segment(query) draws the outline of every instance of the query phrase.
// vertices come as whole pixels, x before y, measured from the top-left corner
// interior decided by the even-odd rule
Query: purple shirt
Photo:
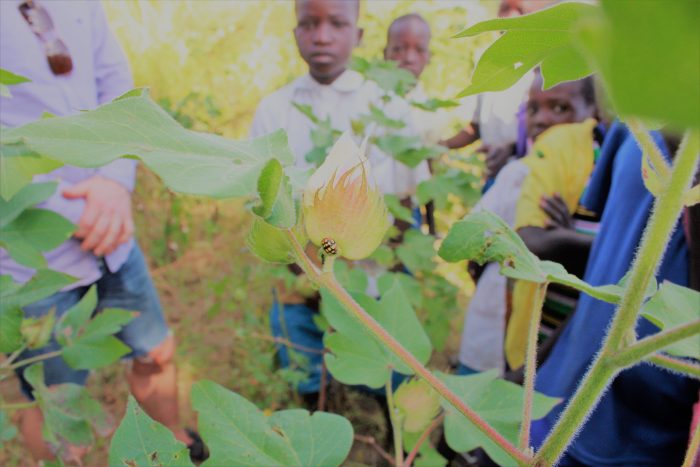
[[[12,98],[0,98],[0,123],[7,127],[15,127],[39,119],[44,111],[59,116],[71,115],[83,110],[92,109],[117,97],[134,87],[125,55],[110,30],[100,1],[39,1],[52,18],[57,36],[66,44],[73,62],[73,70],[67,75],[55,76],[49,67],[42,43],[30,29],[18,8],[21,0],[1,0],[0,5],[0,67],[28,78],[31,82],[10,87]],[[134,185],[136,161],[122,159],[97,169],[88,169],[64,166],[48,174],[35,176],[34,182],[58,180],[59,184],[56,192],[49,200],[37,206],[55,211],[77,224],[84,209],[84,200],[68,200],[60,194],[67,187],[97,175],[112,179],[132,190]],[[67,288],[91,284],[101,277],[99,258],[88,252],[81,251],[79,240],[71,239],[45,255],[49,268],[77,277],[80,281]],[[16,281],[25,283],[35,272],[12,261],[5,250],[0,248],[0,274],[11,274]],[[135,241],[131,239],[105,258],[108,268],[116,272],[126,260]]]

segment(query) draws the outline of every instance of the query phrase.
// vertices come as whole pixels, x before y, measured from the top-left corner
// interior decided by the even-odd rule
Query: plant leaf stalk
[[[683,206],[683,195],[691,183],[700,154],[700,130],[687,130],[677,153],[669,181],[664,186],[662,192],[655,202],[654,207],[640,244],[639,252],[634,261],[621,303],[615,313],[610,327],[601,350],[564,411],[535,457],[535,465],[553,465],[572,441],[576,432],[597,403],[600,396],[620,369],[610,361],[623,348],[625,335],[635,327],[639,312],[643,303],[648,283],[654,275]]]
[[[445,399],[480,430],[520,464],[529,464],[532,458],[518,449],[506,439],[469,407],[450,389],[424,366],[359,305],[339,283],[331,273],[322,273],[310,260],[290,229],[286,233],[293,250],[294,255],[300,267],[319,285],[324,287],[365,327],[393,353],[398,357],[417,374],[425,380],[439,395]]]

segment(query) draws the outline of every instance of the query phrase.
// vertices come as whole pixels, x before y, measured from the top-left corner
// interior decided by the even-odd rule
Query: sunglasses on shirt
[[[20,4],[18,8],[32,31],[39,39],[43,45],[49,66],[54,75],[63,75],[71,72],[73,68],[72,59],[65,43],[61,40],[56,31],[52,20],[46,9],[32,0],[27,0]]]

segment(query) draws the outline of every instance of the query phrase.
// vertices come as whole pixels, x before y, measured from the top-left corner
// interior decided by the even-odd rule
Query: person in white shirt
[[[290,147],[296,158],[296,167],[309,170],[314,166],[304,157],[315,147],[310,134],[316,125],[293,104],[307,105],[319,119],[330,118],[331,125],[335,130],[344,131],[352,129],[352,121],[369,112],[371,104],[381,108],[388,117],[405,122],[406,126],[401,132],[406,135],[415,134],[410,118],[410,107],[403,99],[393,98],[387,103],[383,102],[384,92],[373,82],[365,80],[361,74],[347,68],[353,48],[359,44],[363,31],[357,24],[359,13],[359,0],[295,0],[295,11],[297,22],[294,33],[300,54],[309,67],[309,73],[297,79],[263,99],[257,108],[250,132],[250,137],[258,137],[280,129],[287,131]],[[314,403],[321,385],[323,334],[314,323],[313,316],[318,310],[317,300],[278,289],[278,296],[273,304],[270,320],[273,334],[291,341],[296,347],[295,352],[304,355],[308,362],[304,369],[309,376],[295,387],[310,406]],[[375,147],[370,147],[369,159],[375,179],[383,192],[404,199],[414,194],[417,184],[428,178],[427,163],[422,162],[422,169],[411,169]],[[281,366],[288,367],[292,362],[287,348],[281,345],[278,353]]]

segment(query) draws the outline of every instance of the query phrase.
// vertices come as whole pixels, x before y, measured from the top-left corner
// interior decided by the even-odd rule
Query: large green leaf
[[[49,251],[59,246],[71,236],[75,230],[75,226],[61,215],[46,209],[30,208],[24,210],[12,221],[0,229],[0,245],[4,246],[15,261],[31,268],[40,268],[46,266],[46,262],[40,252]]]
[[[326,290],[322,290],[322,311],[335,332],[325,334],[324,344],[331,351],[325,355],[325,361],[330,372],[336,379],[347,384],[363,384],[376,388],[381,387],[389,381],[392,369],[404,374],[413,374],[412,370],[382,344],[365,328]],[[432,350],[431,343],[416,316],[404,290],[399,282],[395,282],[382,296],[379,301],[360,293],[353,293],[353,298],[395,338],[424,365],[429,360]]]
[[[430,271],[435,268],[435,264],[433,260],[435,256],[435,251],[434,244],[435,240],[433,236],[424,234],[419,231],[414,229],[410,229],[404,233],[403,243],[395,250],[397,255],[403,264],[413,273],[420,271]]]
[[[26,209],[46,200],[56,191],[57,182],[49,182],[47,183],[39,183],[27,185],[19,192],[8,201],[0,197],[0,229],[2,229],[15,219]]]
[[[200,381],[193,386],[192,393],[193,406],[199,413],[199,429],[212,454],[204,465],[249,466],[263,465],[267,466],[280,465],[285,466],[340,465],[349,452],[353,437],[352,427],[346,419],[337,415],[317,412],[312,417],[306,410],[293,410],[278,412],[268,418],[253,404],[241,396],[209,381]]]
[[[131,352],[130,348],[113,335],[134,318],[134,314],[125,310],[113,309],[104,309],[84,326],[83,330],[75,338],[68,341],[63,349],[62,357],[72,367],[78,369],[94,369],[108,365]]]
[[[451,194],[459,198],[466,206],[471,206],[477,202],[481,195],[479,184],[479,178],[473,174],[455,168],[451,168],[444,173],[434,176],[418,185],[416,193],[420,204],[425,204],[431,201],[435,202],[435,207],[439,210],[443,210],[447,208],[448,202],[448,195]]]
[[[99,403],[91,398],[84,387],[70,383],[56,385],[49,389],[44,383],[43,363],[37,363],[26,369],[24,375],[26,379],[32,386],[32,393],[41,409],[44,416],[44,426],[43,433],[46,440],[57,446],[63,440],[75,445],[88,446],[93,443],[92,427],[103,436],[109,432],[111,427],[108,420]]]
[[[517,443],[524,397],[524,389],[520,386],[498,378],[496,369],[486,372],[467,376],[439,375],[446,385],[502,435],[511,442]],[[515,461],[447,402],[443,400],[442,405],[446,412],[444,425],[446,441],[451,448],[458,452],[466,452],[478,447],[484,448],[490,457],[499,465],[516,465]],[[532,410],[533,420],[544,417],[561,400],[535,393]]]
[[[109,465],[116,466],[146,466],[150,467],[183,466],[192,466],[187,447],[181,442],[176,439],[170,430],[147,415],[130,394],[125,415],[111,440],[109,455]]]
[[[577,38],[572,29],[583,19],[595,13],[596,7],[586,4],[571,2],[561,4],[538,12],[523,16],[490,20],[479,23],[458,34],[456,37],[472,36],[488,31],[506,31],[482,55],[473,74],[470,84],[459,96],[471,95],[489,91],[498,91],[506,89],[513,85],[526,73],[537,65],[541,65],[545,88],[549,88],[561,82],[579,79],[594,72],[575,44]]]
[[[566,271],[562,265],[548,261],[541,261],[529,251],[520,237],[499,217],[491,212],[485,210],[470,214],[452,226],[438,252],[441,257],[447,261],[473,260],[481,264],[488,262],[498,262],[501,266],[501,273],[507,277],[539,283],[552,282],[559,283],[582,291],[598,299],[617,304],[621,299],[624,288],[619,285],[592,286]]]
[[[297,454],[298,466],[337,466],[341,465],[349,453],[353,443],[353,427],[347,419],[339,415],[322,412],[316,412],[312,414],[305,410],[298,409],[294,410],[286,410],[273,413],[268,420],[268,424],[284,434],[291,446]]]
[[[31,150],[25,145],[20,143],[16,143],[9,145],[2,142],[0,137],[0,197],[8,201],[25,186],[31,182],[34,175],[39,174],[48,173],[62,166],[60,162],[42,157],[37,153]],[[4,135],[4,129],[0,129],[0,135]]]
[[[697,106],[700,101],[700,67],[697,62],[700,52],[700,2],[689,0],[665,2],[652,1],[634,2],[603,0],[597,16],[582,22],[575,35],[577,44],[599,71],[607,90],[618,113],[624,116],[634,115],[667,122],[677,127],[700,127],[700,111]]]
[[[288,176],[284,173],[284,169],[278,159],[270,159],[263,169],[258,180],[258,194],[260,198],[260,203],[253,208],[253,212],[272,225],[281,228],[290,228],[294,226],[296,222],[296,209],[292,193],[292,186]]]
[[[411,89],[415,86],[416,78],[408,71],[399,67],[395,62],[380,60],[369,61],[360,57],[352,57],[350,67],[360,73],[367,79],[375,82],[384,91],[388,93],[393,92],[401,96],[403,96]]]
[[[97,109],[71,116],[37,121],[21,127],[2,130],[2,145],[15,148],[21,143],[44,156],[67,164],[84,167],[98,167],[124,156],[139,158],[163,179],[166,184],[176,191],[221,198],[250,196],[257,193],[257,180],[262,169],[271,158],[277,158],[284,164],[292,164],[295,158],[288,147],[286,135],[281,131],[250,141],[233,141],[218,136],[198,133],[184,129],[142,91],[135,90],[116,100]]]
[[[641,314],[661,329],[667,329],[682,325],[700,321],[700,292],[665,281],[661,285],[658,291],[644,306]],[[700,336],[696,335],[685,339],[663,349],[670,354],[683,357],[691,357],[700,360]]]

